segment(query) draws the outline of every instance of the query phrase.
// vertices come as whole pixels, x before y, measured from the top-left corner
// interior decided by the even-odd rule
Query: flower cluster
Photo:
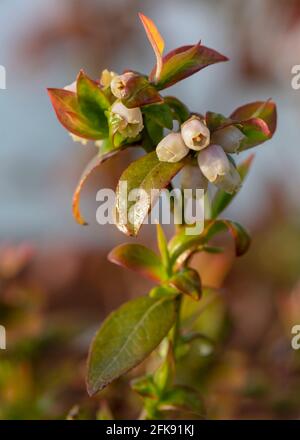
[[[183,187],[191,187],[191,181],[197,187],[206,190],[209,181],[229,193],[233,193],[237,191],[241,184],[241,179],[233,161],[228,154],[237,152],[245,136],[238,128],[232,125],[219,130],[215,132],[211,135],[204,119],[194,115],[182,124],[180,132],[173,132],[164,137],[155,150],[160,161],[174,163],[180,161],[189,154],[190,150],[193,157],[196,153],[199,170],[195,172],[194,167],[190,166],[186,169],[183,178]]]
[[[139,107],[129,108],[124,105],[121,100],[127,97],[128,91],[127,83],[128,85],[132,79],[138,76],[132,72],[128,72],[122,75],[118,75],[114,72],[105,69],[102,73],[100,79],[100,84],[103,90],[110,93],[112,97],[113,103],[107,111],[107,117],[110,123],[113,135],[118,132],[124,139],[135,139],[143,129],[143,118],[141,110]],[[87,139],[69,132],[73,140],[74,141],[86,145],[88,141]],[[66,90],[75,93],[77,92],[77,80],[63,88]],[[96,146],[101,146],[101,142],[96,141]]]
[[[103,162],[128,147],[142,148],[146,154],[143,158],[136,160],[123,173],[119,181],[126,180],[136,188],[145,186],[146,191],[168,187],[175,176],[182,171],[182,188],[197,188],[206,190],[209,183],[230,194],[236,193],[239,189],[243,179],[232,155],[259,145],[272,138],[276,128],[276,105],[271,101],[259,101],[241,106],[228,116],[209,111],[203,116],[197,113],[191,113],[185,104],[173,96],[163,96],[161,91],[213,64],[227,61],[226,57],[216,51],[198,43],[177,48],[164,55],[164,41],[152,20],[140,13],[141,20],[156,57],[156,64],[148,75],[127,69],[122,75],[105,69],[97,80],[92,80],[85,72],[80,71],[75,82],[63,89],[49,88],[48,92],[58,119],[71,135],[74,141],[78,141],[85,145],[89,140],[94,142],[98,150],[96,156],[86,168],[74,193],[73,210],[76,219],[81,225],[86,223],[80,213],[79,200],[82,188],[90,173]],[[124,230],[130,235],[136,235],[145,217],[149,212],[149,207],[145,204],[143,212],[133,225],[128,224]],[[181,128],[174,133],[175,125]],[[120,203],[117,196],[116,207]]]

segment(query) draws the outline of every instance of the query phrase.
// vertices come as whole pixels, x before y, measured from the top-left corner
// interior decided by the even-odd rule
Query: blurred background
[[[291,88],[292,66],[300,63],[300,0],[280,0],[152,0],[7,0],[2,0],[0,8],[0,64],[6,68],[6,90],[0,90],[1,123],[0,172],[0,323],[7,329],[7,350],[0,350],[0,419],[104,418],[113,416],[121,418],[137,417],[139,398],[128,392],[128,378],[119,380],[98,397],[89,400],[86,394],[84,381],[85,361],[91,337],[107,313],[127,299],[146,293],[150,285],[134,275],[112,265],[105,259],[108,249],[127,240],[113,225],[99,226],[96,222],[96,191],[102,187],[114,187],[131,153],[126,152],[111,160],[92,176],[82,193],[82,209],[89,222],[89,227],[78,227],[71,214],[71,198],[82,169],[95,152],[93,145],[83,146],[75,144],[57,121],[46,93],[46,87],[63,87],[73,81],[81,67],[93,78],[98,78],[103,68],[120,72],[127,68],[148,73],[154,64],[153,54],[137,16],[139,10],[154,19],[165,39],[167,50],[199,40],[229,57],[231,62],[211,67],[168,90],[167,94],[177,94],[191,109],[203,113],[208,110],[229,114],[243,103],[271,98],[278,104],[278,129],[273,140],[257,149],[254,164],[241,192],[225,215],[242,223],[251,231],[253,242],[249,254],[236,261],[229,241],[225,255],[197,257],[193,264],[201,273],[205,285],[219,290],[217,295],[206,295],[196,326],[214,342],[210,351],[196,345],[189,360],[189,375],[179,373],[179,381],[196,383],[205,400],[208,418],[300,418],[300,368],[299,353],[291,349],[291,327],[300,323],[300,226],[299,215],[300,155],[299,142],[300,92]],[[146,225],[137,241],[153,243],[154,228]]]

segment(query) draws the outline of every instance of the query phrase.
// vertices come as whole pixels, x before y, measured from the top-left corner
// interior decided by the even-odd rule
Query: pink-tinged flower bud
[[[132,92],[131,87],[129,87],[131,81],[136,78],[138,77],[138,75],[132,72],[127,72],[123,74],[115,76],[112,80],[110,85],[113,95],[119,99],[125,99],[129,97]]]
[[[118,131],[125,137],[135,138],[142,130],[144,126],[143,123],[143,119],[141,110],[137,107],[129,109],[122,102],[116,101],[111,108],[111,112],[114,117],[113,125],[114,123],[114,132]]]
[[[231,163],[226,154],[221,146],[214,144],[212,144],[204,150],[199,153],[198,158],[198,162],[200,169],[206,178],[220,188],[229,193],[237,191],[241,184],[241,180],[239,174],[232,163]]]
[[[68,85],[64,87],[64,91],[65,90],[76,93],[77,83],[76,79],[75,81]]]
[[[181,125],[181,132],[183,139],[185,143],[189,148],[194,150],[199,151],[205,148],[209,145],[210,141],[210,131],[206,125],[205,121],[196,116],[193,116]]]
[[[101,74],[100,81],[101,86],[105,89],[109,88],[111,85],[112,80],[118,75],[115,72],[104,69]]]
[[[164,162],[176,163],[182,159],[188,154],[189,150],[185,144],[180,133],[169,133],[166,137],[161,140],[157,146],[156,151],[159,160]]]
[[[245,139],[245,135],[236,127],[232,125],[215,131],[212,135],[212,143],[220,145],[227,153],[236,153],[238,150],[242,141]]]
[[[205,177],[197,165],[187,165],[183,168],[181,178],[181,188],[184,189],[203,189],[205,193],[206,192],[208,187],[208,181],[206,177]]]

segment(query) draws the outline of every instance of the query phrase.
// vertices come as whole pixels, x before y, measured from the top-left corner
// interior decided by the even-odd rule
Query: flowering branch
[[[181,172],[181,188],[198,188],[206,192],[210,185],[215,187],[215,195],[210,201],[210,216],[205,221],[202,233],[190,234],[191,229],[179,227],[171,241],[167,242],[161,227],[157,225],[157,239],[159,254],[139,244],[123,244],[112,250],[107,258],[114,263],[135,271],[158,284],[147,295],[128,302],[107,317],[91,344],[88,362],[87,387],[90,395],[94,394],[141,362],[160,345],[161,363],[157,371],[134,381],[131,387],[142,396],[144,403],[144,416],[148,418],[162,418],[165,408],[183,408],[201,415],[203,410],[197,391],[175,383],[176,363],[181,352],[189,350],[193,335],[186,332],[180,318],[182,301],[187,298],[197,301],[201,300],[202,288],[200,276],[189,264],[192,255],[199,252],[220,252],[219,248],[212,247],[210,242],[219,233],[227,231],[233,236],[237,257],[249,250],[250,238],[246,230],[238,223],[218,218],[239,191],[252,163],[253,155],[237,166],[234,155],[271,139],[276,129],[276,106],[272,101],[256,102],[239,107],[229,116],[208,111],[204,116],[192,112],[176,97],[161,95],[161,91],[210,65],[227,60],[225,56],[200,44],[179,47],[163,57],[164,41],[152,20],[139,13],[141,20],[156,57],[156,64],[148,76],[128,69],[121,76],[104,69],[99,79],[93,81],[82,70],[73,84],[62,89],[48,89],[56,115],[75,141],[85,144],[93,140],[98,153],[82,174],[73,199],[73,213],[79,224],[86,224],[79,208],[80,193],[89,175],[104,162],[128,147],[142,148],[146,154],[129,165],[120,178],[116,193],[116,226],[127,235],[136,236],[153,205],[151,191],[170,187],[173,178]],[[138,188],[149,196],[125,222],[121,218],[121,207],[127,195],[121,189],[123,181],[127,183],[127,191]],[[136,200],[126,206],[129,212]],[[175,121],[179,130],[174,129]]]

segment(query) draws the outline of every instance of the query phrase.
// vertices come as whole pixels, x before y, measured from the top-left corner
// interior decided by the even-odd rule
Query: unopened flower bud
[[[181,132],[183,139],[185,143],[189,148],[197,151],[201,150],[205,148],[209,145],[210,141],[210,131],[206,125],[205,121],[196,116],[193,116],[181,125]]]
[[[138,75],[132,72],[127,72],[123,74],[115,76],[112,80],[110,86],[111,84],[111,90],[114,96],[115,96],[119,99],[125,99],[129,97],[131,93],[132,92],[130,86],[129,88],[130,82],[131,80],[135,79]]]
[[[181,178],[181,188],[184,189],[193,189],[191,190],[199,189],[203,189],[205,193],[206,192],[208,187],[208,181],[201,171],[197,165],[187,165],[183,168]]]
[[[211,182],[228,193],[232,193],[238,190],[239,186],[240,188],[241,180],[239,174],[232,163],[231,163],[226,154],[221,146],[213,144],[207,148],[199,153],[198,158],[198,163],[201,170],[205,177]]]
[[[166,137],[161,140],[157,146],[156,151],[159,160],[164,162],[176,163],[182,159],[188,154],[189,150],[185,144],[180,133],[169,133]]]
[[[141,110],[137,107],[129,109],[121,102],[117,101],[111,106],[111,112],[114,116],[114,131],[119,131],[124,137],[128,137],[133,138],[137,136],[143,129],[143,119]]]
[[[242,141],[245,139],[245,135],[235,126],[232,125],[227,127],[220,129],[216,131],[212,134],[212,142],[219,145],[228,153],[236,153],[238,150]]]
[[[103,88],[106,89],[111,86],[111,84],[112,80],[118,75],[114,72],[106,69],[102,71],[100,79],[100,83]]]

